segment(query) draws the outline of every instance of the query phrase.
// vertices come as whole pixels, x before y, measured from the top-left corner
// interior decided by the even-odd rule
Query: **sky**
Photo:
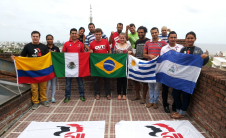
[[[225,30],[226,21],[225,14],[226,16],[225,0],[216,0],[212,1],[208,0],[204,1],[198,0],[160,0],[162,1],[144,0],[135,1],[119,0],[110,1],[102,0],[40,0],[36,1],[32,0],[0,0],[0,41],[30,42],[31,38],[30,35],[32,31],[36,30],[41,33],[41,37],[40,41],[46,41],[44,37],[48,34],[52,34],[54,37],[54,41],[58,40],[62,42],[68,41],[69,37],[69,32],[71,28],[85,27],[85,34],[89,33],[88,27],[90,14],[90,5],[92,5],[93,22],[97,28],[101,28],[109,38],[111,31],[116,31],[116,27],[119,22],[123,23],[124,27],[124,32],[127,24],[134,23],[137,28],[142,25],[148,28],[147,38],[151,38],[150,31],[151,27],[158,27],[160,30],[162,26],[166,26],[178,34],[178,39],[184,39],[187,32],[192,31],[196,32],[197,38],[196,43],[217,44],[225,44],[226,28]]]

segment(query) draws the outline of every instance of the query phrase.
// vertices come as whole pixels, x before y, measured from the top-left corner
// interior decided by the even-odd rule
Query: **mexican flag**
[[[90,76],[89,60],[90,54],[91,53],[67,53],[51,52],[53,66],[56,77],[81,77]]]
[[[126,77],[127,75],[127,54],[106,54],[92,53],[90,56],[91,75],[92,76],[102,77],[111,78],[115,78]]]

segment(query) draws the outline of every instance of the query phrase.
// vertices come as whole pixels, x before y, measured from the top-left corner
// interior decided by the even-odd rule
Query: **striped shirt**
[[[165,36],[162,35],[162,32],[161,35],[160,33],[158,37],[163,40],[167,43],[169,43],[168,38],[168,34]]]
[[[95,35],[90,32],[85,38],[85,41],[84,45],[86,45],[90,46],[90,44],[94,39],[95,41]],[[108,38],[107,37],[103,32],[102,37],[104,39]]]
[[[160,52],[163,46],[167,45],[168,44],[164,41],[160,39],[156,42],[154,42],[151,40],[146,42],[144,46],[144,50],[148,52],[148,55],[152,55],[159,56],[160,54]],[[151,60],[149,57],[148,60]]]

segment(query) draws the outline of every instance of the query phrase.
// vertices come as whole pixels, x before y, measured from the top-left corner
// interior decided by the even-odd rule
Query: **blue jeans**
[[[58,77],[54,77],[54,78],[48,81],[47,84],[47,93],[46,96],[48,100],[50,85],[51,87],[51,98],[54,98],[56,90],[57,78]]]
[[[150,83],[148,84],[149,86],[149,93],[150,97],[149,102],[152,103],[158,103],[160,91],[160,83],[158,82],[154,83]]]
[[[114,48],[111,48],[111,52],[113,55],[114,49]]]
[[[66,79],[65,93],[65,97],[67,98],[71,96],[71,87],[72,77],[65,77]],[[76,77],[78,83],[78,87],[80,96],[84,96],[84,86],[83,81],[81,77]]]

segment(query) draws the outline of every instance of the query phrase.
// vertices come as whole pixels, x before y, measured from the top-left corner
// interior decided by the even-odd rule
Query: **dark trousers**
[[[162,95],[163,105],[164,107],[168,107],[169,105],[167,101],[168,97],[168,93],[169,87],[167,85],[163,84],[162,85]],[[172,108],[176,108],[175,100],[174,102],[173,100]]]
[[[109,95],[111,95],[110,88],[110,79],[109,78],[105,78],[103,77],[104,81],[104,84],[106,96]],[[99,78],[101,77],[94,77],[94,87],[95,95],[100,95],[100,91]]]
[[[126,95],[127,83],[127,78],[125,77],[121,77],[123,78],[117,78],[117,91],[118,95],[121,95],[121,88],[123,85],[123,95]]]
[[[176,109],[179,110],[181,109],[183,111],[187,111],[188,105],[189,107],[190,100],[190,96],[191,94],[185,92],[180,90],[174,89],[173,88],[173,92],[172,92],[174,100],[176,105]],[[181,100],[180,95],[182,94],[183,100],[182,98],[182,103]]]

